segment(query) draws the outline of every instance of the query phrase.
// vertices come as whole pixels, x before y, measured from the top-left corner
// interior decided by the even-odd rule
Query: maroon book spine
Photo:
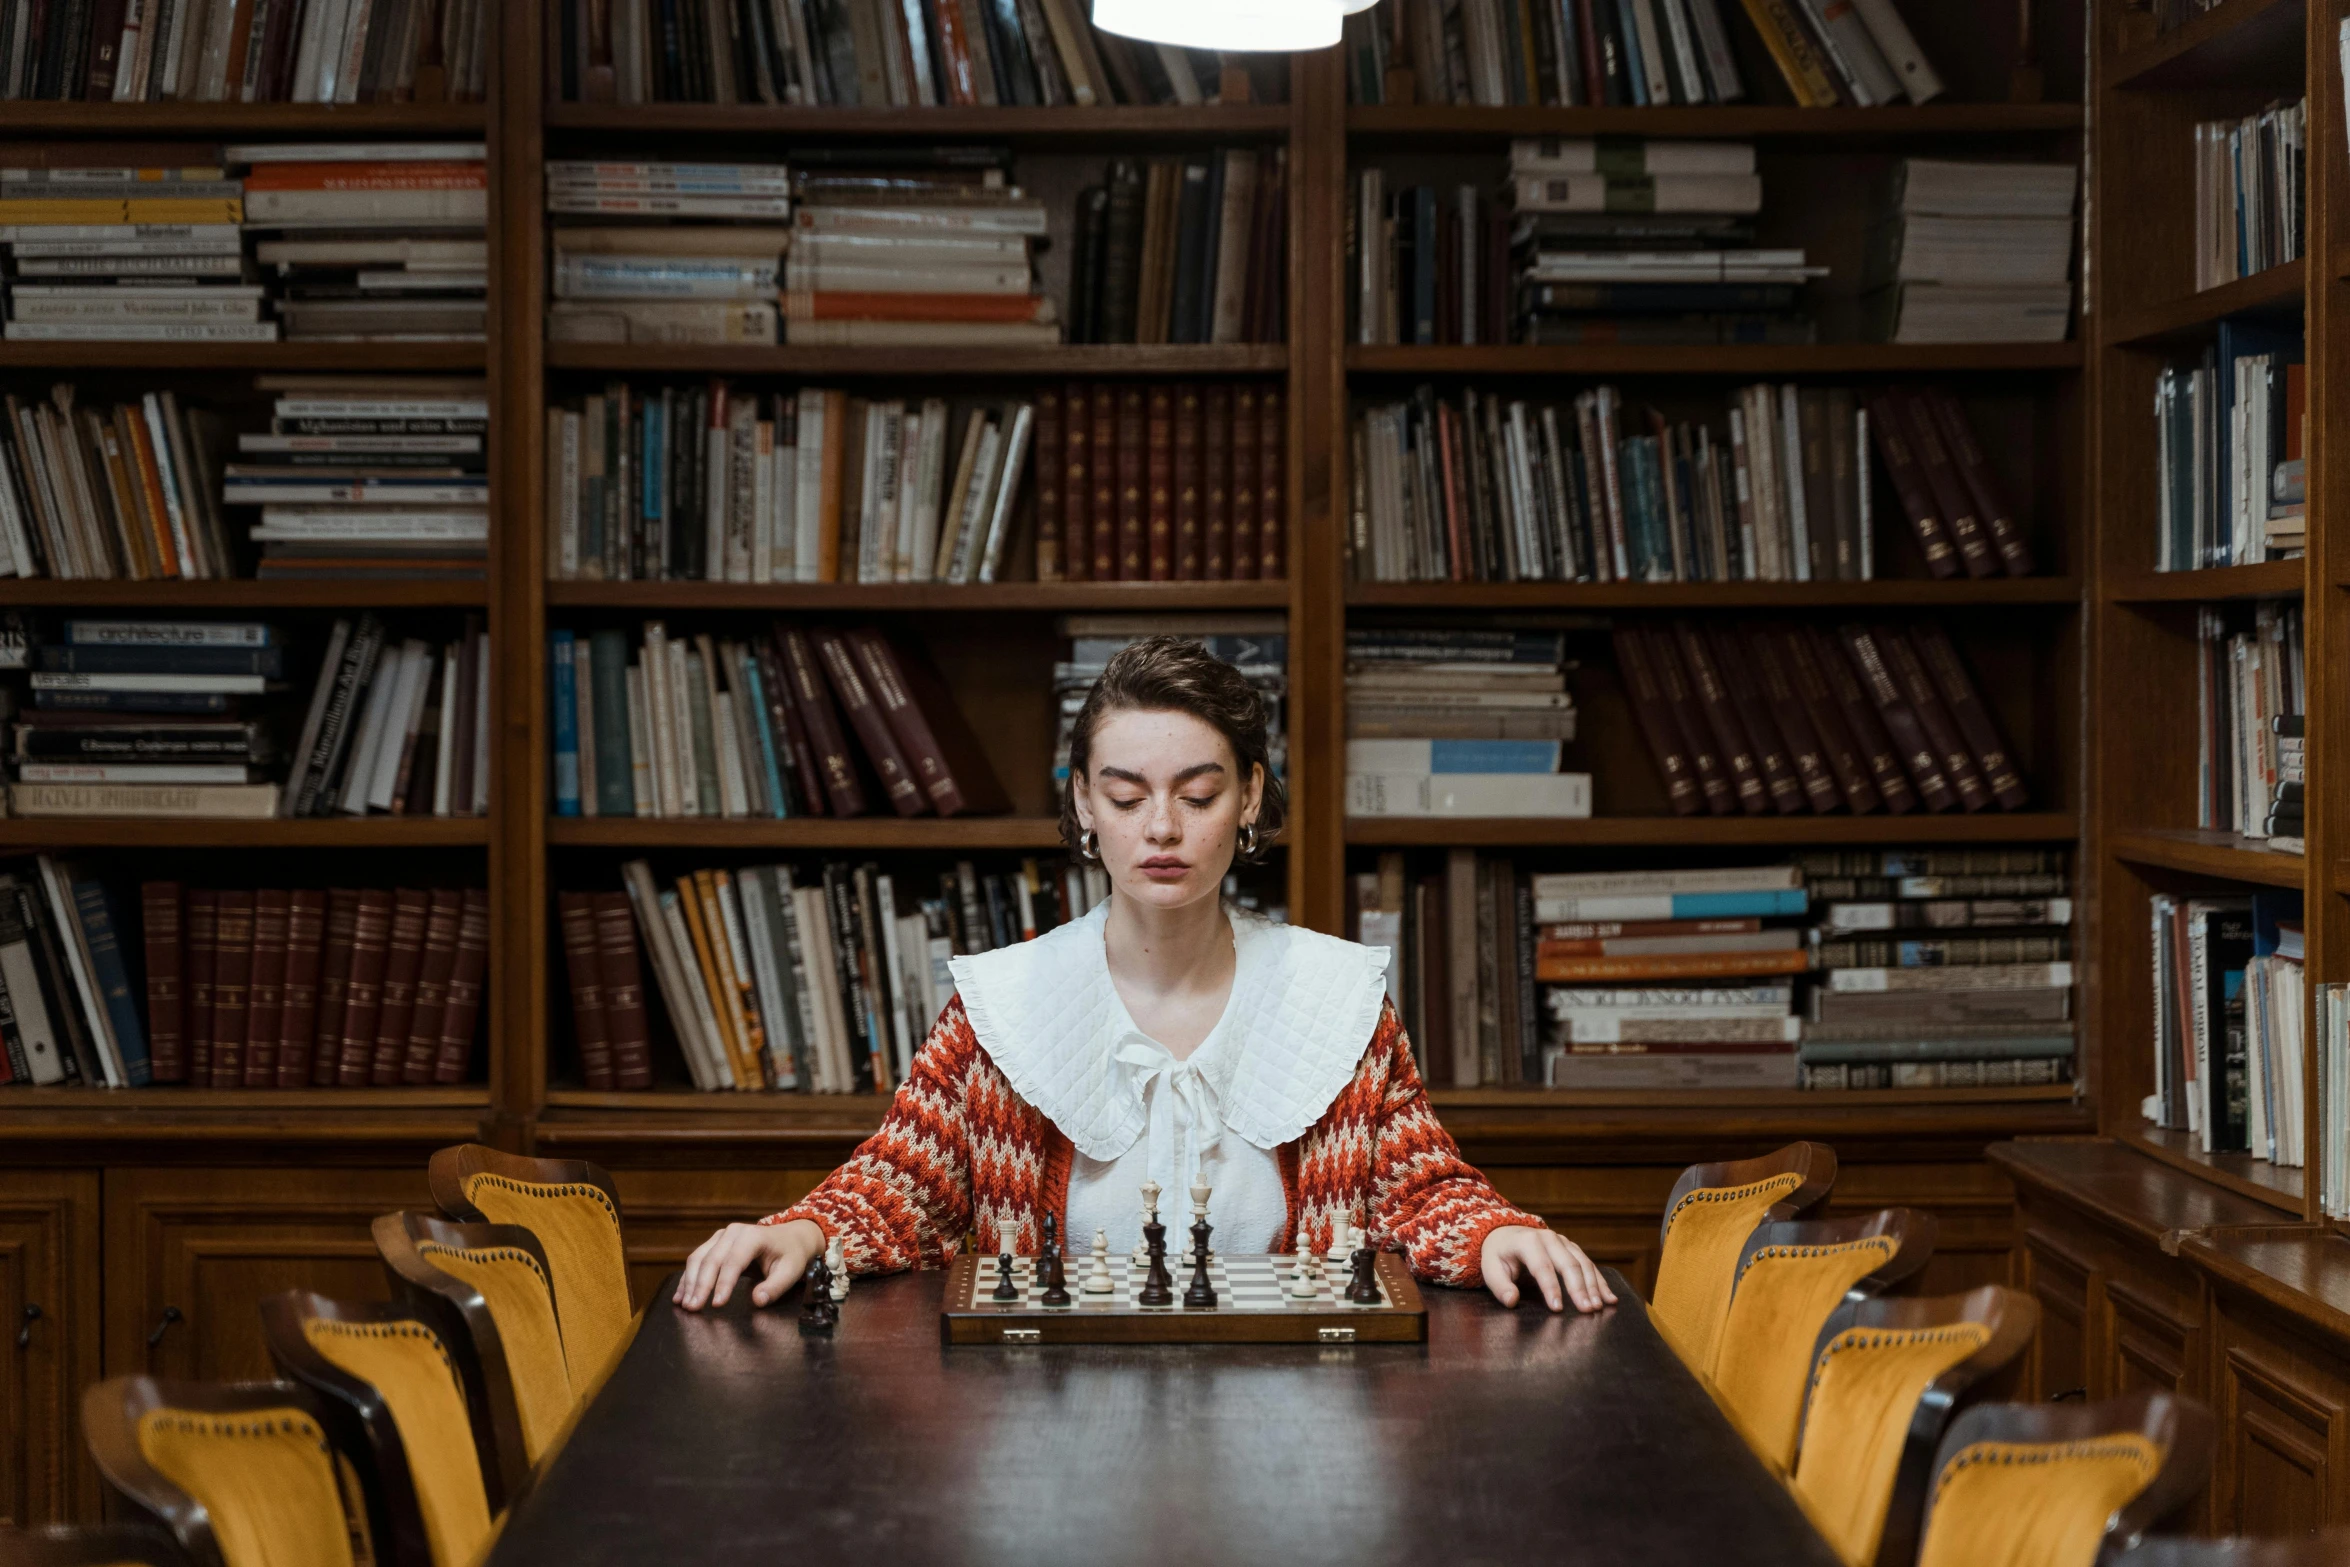
[[[928,808],[922,789],[839,633],[822,627],[809,633],[813,648],[895,812],[902,817],[923,814]]]
[[[1803,632],[1795,627],[1780,627],[1761,633],[1775,640],[1784,657],[1787,674],[1803,703],[1823,747],[1828,766],[1848,807],[1856,814],[1870,814],[1884,808],[1885,802],[1873,781],[1867,759]]]
[[[327,893],[316,889],[295,890],[290,897],[284,999],[277,1058],[277,1087],[300,1088],[310,1086],[319,1012],[319,995],[327,912]]]
[[[187,1079],[184,989],[186,964],[183,943],[183,888],[178,882],[152,881],[142,884],[142,921],[145,956],[148,1038],[151,1074],[156,1083],[180,1083]]]
[[[1701,814],[1706,808],[1693,766],[1665,700],[1642,638],[1634,629],[1619,623],[1610,634],[1630,708],[1644,736],[1666,788],[1668,804],[1676,815]]]
[[[1091,473],[1089,509],[1092,544],[1092,581],[1119,581],[1119,536],[1118,415],[1117,388],[1103,382],[1092,387],[1089,453]]]
[[[877,630],[862,628],[847,633],[846,644],[924,799],[940,816],[952,816],[971,809],[920,708],[912,700],[886,640]]]
[[[1803,814],[1807,806],[1804,790],[1788,751],[1788,745],[1750,672],[1743,648],[1735,635],[1721,627],[1708,627],[1702,632],[1720,682],[1753,747],[1771,805],[1780,814]]]
[[[815,654],[803,629],[779,628],[776,635],[787,678],[787,688],[803,722],[827,800],[835,816],[850,817],[863,815],[868,807]]]
[[[1946,778],[1964,810],[1972,814],[1995,803],[1970,750],[1907,639],[1897,630],[1879,625],[1873,636],[1874,646],[1897,687],[1913,708]]]
[[[785,763],[799,800],[794,814],[824,815],[828,804],[822,773],[800,713],[777,641],[757,639],[750,645],[759,665],[762,693],[767,705],[769,727],[783,749]]]
[[[1229,489],[1230,532],[1225,579],[1253,580],[1257,574],[1258,556],[1259,443],[1261,432],[1258,389],[1250,385],[1235,387],[1229,447]]]
[[[285,975],[288,959],[290,892],[284,889],[268,889],[255,893],[253,958],[251,963],[247,1037],[242,1083],[245,1088],[273,1088],[277,1080],[277,1052],[282,1032]]]
[[[1898,409],[1889,393],[1880,392],[1868,398],[1869,425],[1887,474],[1913,530],[1930,574],[1937,578],[1951,578],[1961,573],[1961,564]]]
[[[1174,393],[1172,386],[1160,382],[1148,388],[1146,423],[1146,490],[1145,505],[1148,578],[1153,581],[1169,581],[1175,578],[1175,514]]]
[[[364,1087],[369,1085],[383,997],[383,985],[393,913],[393,897],[390,889],[370,888],[360,891],[344,1000],[343,1029],[339,1050],[338,1083],[344,1087]]]
[[[1184,382],[1175,389],[1173,440],[1174,505],[1174,580],[1201,581],[1203,495],[1202,491],[1201,424],[1203,402],[1199,385]]]
[[[2029,793],[1997,725],[1944,629],[1934,622],[1920,621],[1908,630],[1908,637],[1976,758],[1986,784],[2002,809],[2020,810],[2029,802]]]
[[[1806,800],[1814,813],[1831,813],[1845,806],[1845,796],[1830,767],[1825,746],[1790,675],[1770,626],[1753,626],[1742,633],[1738,650],[1753,665],[1754,677],[1786,743],[1789,762],[1794,769]]]
[[[1284,576],[1286,468],[1286,420],[1283,395],[1277,387],[1267,386],[1260,395],[1259,408],[1257,540],[1255,576],[1262,580],[1279,580]]]
[[[1129,385],[1117,390],[1115,458],[1116,478],[1116,554],[1118,579],[1128,581],[1148,580],[1147,433],[1146,395],[1142,388]]]
[[[1699,712],[1712,733],[1739,810],[1750,815],[1769,813],[1771,804],[1758,756],[1699,631],[1688,621],[1674,621],[1671,630]]]
[[[215,1024],[215,979],[217,967],[218,892],[208,889],[193,889],[186,896],[187,1081],[198,1086],[210,1087],[212,1043]]]
[[[1093,573],[1093,540],[1091,524],[1091,401],[1089,389],[1082,383],[1070,383],[1063,392],[1061,436],[1059,502],[1061,526],[1061,569],[1065,581],[1089,581]]]
[[[254,925],[254,894],[246,889],[220,892],[213,988],[213,1040],[210,1087],[223,1089],[241,1087],[249,1014]]]
[[[634,917],[625,892],[604,892],[593,896],[595,944],[610,1045],[611,1072],[618,1089],[631,1091],[651,1088],[650,1035]]]
[[[1046,582],[1064,580],[1061,559],[1064,542],[1063,493],[1066,471],[1064,449],[1065,414],[1060,391],[1047,386],[1036,393],[1031,459],[1035,521],[1035,580]]]
[[[1822,626],[1806,625],[1791,631],[1791,643],[1804,643],[1808,648],[1810,659],[1850,731],[1870,779],[1889,814],[1907,814],[1921,805],[1875,706],[1836,638]]]
[[[1997,576],[2001,569],[1987,530],[1937,428],[1937,423],[1923,396],[1895,389],[1887,394],[1887,401],[1899,411],[1918,462],[1967,574],[1974,578]]]
[[[558,893],[559,920],[573,1010],[574,1034],[581,1061],[584,1083],[592,1091],[610,1091],[615,1085],[598,956],[594,906],[589,894],[582,892]]]
[[[1202,551],[1198,580],[1224,580],[1229,576],[1231,545],[1231,446],[1233,422],[1233,396],[1231,387],[1218,382],[1207,389],[1203,397],[1201,443]]]
[[[463,892],[456,934],[454,966],[447,984],[446,1003],[441,1019],[434,1081],[445,1085],[465,1082],[471,1063],[489,957],[490,913],[487,889],[470,887]]]
[[[1738,815],[1739,807],[1727,768],[1715,748],[1714,738],[1698,703],[1673,636],[1661,628],[1633,628],[1643,640],[1665,701],[1692,761],[1707,810],[1714,815]]]
[[[361,893],[354,888],[330,889],[318,984],[318,1010],[311,1064],[311,1086],[334,1087],[339,1079],[349,1001],[349,980],[353,970]]]
[[[404,1055],[402,1077],[407,1085],[423,1085],[433,1082],[451,982],[457,959],[457,940],[463,896],[458,890],[436,889],[430,893],[423,939],[423,954],[416,981],[415,998]]]
[[[1926,810],[1938,812],[1954,809],[1959,801],[1941,769],[1918,715],[1902,695],[1865,625],[1840,626],[1837,633],[1850,667],[1876,711],[1900,761],[1910,777]]]
[[[405,1053],[414,1010],[417,978],[421,968],[423,939],[429,906],[429,895],[421,889],[397,888],[387,938],[387,954],[381,985],[376,1032],[369,1064],[369,1082],[374,1086],[397,1086],[402,1082]]]
[[[2030,576],[2037,567],[2020,526],[1963,410],[1949,391],[1935,387],[1919,394],[1932,412],[1961,479],[1972,498],[1979,517],[2009,576]]]

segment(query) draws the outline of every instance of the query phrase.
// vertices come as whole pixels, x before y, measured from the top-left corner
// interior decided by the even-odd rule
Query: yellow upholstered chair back
[[[538,1255],[517,1246],[456,1247],[427,1240],[417,1250],[426,1261],[472,1286],[483,1298],[500,1335],[515,1398],[527,1464],[535,1464],[551,1446],[572,1411],[573,1396],[548,1268]]]
[[[1835,1155],[1819,1144],[1798,1143],[1757,1159],[1692,1166],[1678,1180],[1668,1200],[1662,1224],[1660,1256],[1650,1302],[1651,1319],[1687,1364],[1700,1373],[1710,1370],[1742,1247],[1755,1228],[1769,1217],[1790,1218],[1824,1198],[1834,1181]]]
[[[584,1162],[530,1160],[468,1145],[439,1152],[431,1162],[433,1198],[454,1219],[526,1227],[540,1240],[550,1271],[571,1386],[577,1394],[594,1389],[629,1338],[633,1323],[620,1208],[608,1175]]]
[[[2188,1500],[2208,1469],[2209,1417],[2190,1402],[2156,1391],[2086,1407],[1984,1405],[1954,1420],[1937,1453],[1917,1567],[2093,1567],[2110,1533],[2127,1544],[2145,1527]]]
[[[2039,1314],[2032,1298],[2000,1286],[1987,1286],[1963,1295],[1915,1299],[1881,1299],[1849,1304],[1831,1315],[1814,1357],[1792,1487],[1798,1500],[1847,1567],[1914,1560],[1919,1511],[1936,1445],[1958,1394],[2013,1359],[2030,1341]]]
[[[442,1341],[421,1321],[349,1321],[320,1316],[302,1322],[304,1336],[317,1355],[375,1389],[389,1409],[406,1455],[435,1567],[467,1567],[489,1536],[490,1519],[480,1462],[458,1372]]]

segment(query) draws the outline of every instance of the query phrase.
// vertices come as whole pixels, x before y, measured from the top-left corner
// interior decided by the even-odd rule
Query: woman
[[[1235,1252],[1290,1252],[1300,1238],[1319,1249],[1358,1224],[1378,1248],[1402,1251],[1417,1276],[1453,1285],[1483,1283],[1508,1307],[1530,1281],[1551,1309],[1596,1310],[1616,1299],[1585,1253],[1500,1197],[1437,1123],[1383,984],[1387,953],[1226,908],[1219,891],[1234,858],[1254,859],[1283,822],[1283,789],[1269,772],[1263,705],[1238,672],[1193,643],[1161,636],[1133,644],[1112,658],[1075,721],[1061,830],[1076,852],[1106,867],[1113,895],[1089,914],[1030,942],[952,961],[957,990],[923,1045],[880,1130],[800,1203],[757,1224],[730,1224],[692,1253],[673,1300],[690,1310],[725,1302],[747,1272],[760,1307],[779,1299],[836,1237],[852,1273],[942,1265],[967,1235],[982,1254],[1037,1252],[1048,1213],[1076,1254],[1102,1229],[1117,1254],[1132,1251],[1142,1223],[1140,1187],[1155,1179],[1178,1229],[1182,1196],[1200,1175],[1211,1185],[1215,1246]]]

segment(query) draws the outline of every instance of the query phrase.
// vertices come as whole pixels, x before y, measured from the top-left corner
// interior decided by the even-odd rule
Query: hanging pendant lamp
[[[1299,52],[1335,46],[1341,39],[1341,17],[1376,0],[1093,0],[1092,23],[1105,31],[1144,41],[1181,47],[1231,52]]]

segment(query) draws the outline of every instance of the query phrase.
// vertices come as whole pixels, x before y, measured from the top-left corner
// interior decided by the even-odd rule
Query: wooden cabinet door
[[[432,1210],[422,1156],[411,1168],[396,1170],[295,1168],[109,1169],[105,1189],[108,1270],[105,1358],[109,1373],[230,1381],[264,1379],[274,1375],[259,1329],[258,1302],[296,1287],[344,1300],[379,1300],[389,1293],[369,1231],[375,1216],[404,1208]]]
[[[21,1526],[95,1519],[99,1506],[98,1477],[83,1452],[77,1409],[83,1387],[100,1377],[99,1181],[95,1171],[0,1170],[0,1372],[0,1520]]]
[[[2032,1400],[2045,1400],[2069,1393],[2082,1397],[2089,1385],[2090,1295],[2093,1277],[2091,1266],[2043,1227],[2027,1222],[2022,1229],[2023,1287],[2040,1303],[2040,1326],[2029,1359],[2028,1383]]]
[[[2215,1528],[2221,1533],[2284,1537],[2301,1535],[2350,1518],[2345,1455],[2350,1449],[2350,1382],[2337,1359],[2276,1328],[2274,1322],[2223,1293],[2215,1325],[2213,1405],[2219,1428],[2212,1480]]]

